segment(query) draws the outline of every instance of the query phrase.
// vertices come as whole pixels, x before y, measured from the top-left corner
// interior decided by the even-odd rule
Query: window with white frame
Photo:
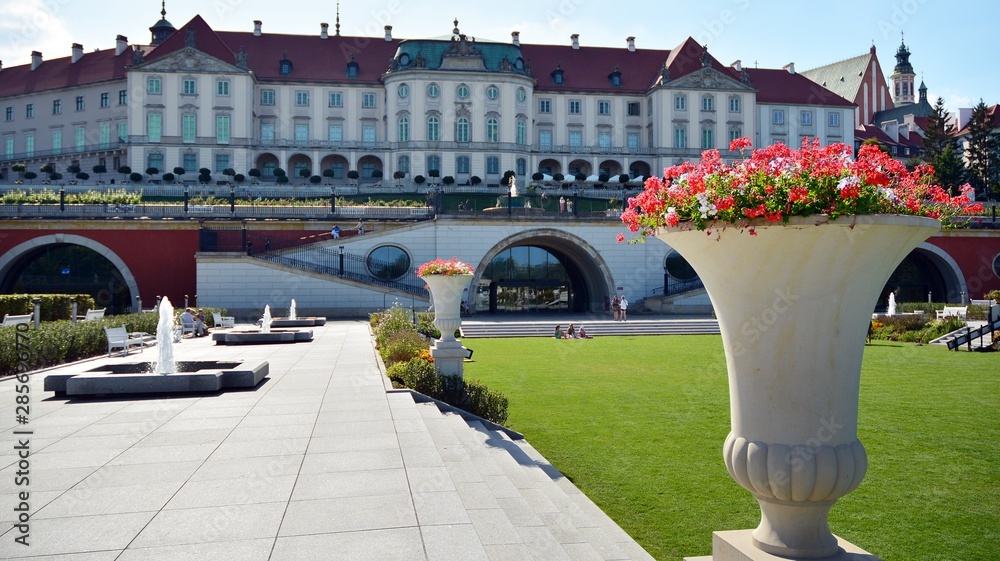
[[[516,123],[516,140],[517,144],[522,145],[527,144],[527,127],[525,119],[518,119]]]
[[[367,92],[362,94],[362,108],[376,108],[376,93]]]
[[[32,133],[25,133],[25,153],[26,157],[33,157],[35,149],[34,134]]]
[[[309,137],[309,125],[306,123],[296,123],[294,126],[294,140],[300,143],[308,141]]]
[[[187,172],[196,172],[199,168],[198,161],[198,157],[197,153],[190,152],[192,153],[184,153],[182,161],[182,168]]]
[[[196,142],[196,116],[192,114],[182,115],[182,142],[188,143],[192,143]]]
[[[214,171],[217,173],[221,173],[230,167],[230,156],[227,154],[215,154],[215,167]]]
[[[677,94],[674,98],[674,106],[675,110],[680,110],[678,111],[686,110],[686,95],[682,94]]]
[[[499,142],[499,123],[498,119],[492,117],[486,120],[486,138],[487,142],[495,143]]]
[[[216,94],[219,96],[230,96],[230,80],[218,80],[216,83],[217,87]]]
[[[526,175],[527,165],[527,160],[524,158],[518,158],[516,161],[516,174],[521,176]]]
[[[341,124],[330,124],[328,128],[328,140],[332,142],[343,142],[343,128]]]
[[[85,149],[86,143],[86,131],[83,126],[79,126],[74,129],[75,137],[75,146],[77,151],[81,151]]]
[[[147,160],[147,168],[153,168],[157,170],[162,173],[164,168],[164,155],[159,152],[149,153]]]
[[[328,103],[329,107],[343,107],[343,97],[342,92],[329,92],[329,101]]]
[[[455,138],[456,142],[470,142],[470,122],[468,118],[464,117],[459,117],[456,122],[456,136]]]
[[[470,174],[470,158],[467,156],[456,156],[456,173],[461,174]]]
[[[486,173],[489,175],[499,175],[499,158],[495,156],[490,156],[486,158]]]
[[[628,148],[634,150],[639,148],[639,132],[628,132],[627,135],[627,142]]]
[[[434,99],[438,97],[440,93],[440,89],[438,85],[434,83],[428,85],[427,89],[427,93],[428,97]]]
[[[5,137],[5,154],[8,159],[13,158],[15,140],[13,135],[9,135]]]
[[[812,126],[812,111],[802,111],[800,114],[800,121],[801,125],[806,126]]]
[[[369,179],[373,178],[376,168],[376,163],[369,161],[361,164],[361,174],[362,178]]]
[[[408,155],[402,155],[398,157],[397,164],[397,170],[403,173],[410,173],[410,159]]]
[[[309,92],[300,90],[295,92],[295,105],[300,107],[304,107],[309,106]]]
[[[489,85],[486,91],[487,98],[490,100],[496,100],[499,96],[499,88],[494,85]]]
[[[53,101],[53,115],[59,115],[62,113],[61,108],[61,100],[57,99]]]
[[[552,145],[552,130],[540,130],[538,134],[539,134],[539,144],[541,147],[550,148]]]
[[[772,124],[777,125],[784,125],[784,110],[772,110]]]
[[[197,95],[197,90],[196,79],[182,79],[182,94],[187,95]]]
[[[110,107],[110,96],[109,92],[102,92],[99,97],[100,107],[102,108],[106,108]]]
[[[407,99],[409,94],[409,87],[406,83],[399,85],[397,89],[397,93],[400,99]]]
[[[118,91],[118,104],[121,105],[125,105],[127,102],[127,89],[123,89]]]
[[[679,126],[674,129],[674,148],[687,148],[687,131],[686,127]]]
[[[701,149],[710,149],[714,147],[714,132],[712,128],[703,128],[701,138]]]
[[[464,84],[460,84],[456,89],[456,94],[459,99],[467,99],[470,93],[470,90],[468,86]]]
[[[333,172],[333,179],[343,179],[345,176],[345,165],[341,160],[336,162],[332,163],[330,168]]]
[[[598,100],[598,115],[611,115],[611,105],[610,101],[606,100]]]
[[[701,107],[702,111],[715,111],[714,96],[709,94],[702,97],[701,102]]]
[[[729,133],[729,141],[731,142],[736,140],[742,137],[742,130],[737,127],[733,127],[735,128],[730,128]]]
[[[120,122],[118,125],[118,136],[119,142],[126,142],[128,139],[128,125],[124,122]]]
[[[149,142],[160,142],[162,135],[162,115],[158,113],[151,113],[147,115],[147,136]]]
[[[570,147],[578,147],[582,146],[582,131],[576,130],[570,130],[568,137]]]
[[[426,166],[427,172],[435,171],[440,172],[440,156],[436,155],[429,155],[426,159]]]
[[[828,122],[830,127],[840,127],[840,113],[833,112],[828,115]]]
[[[216,143],[229,143],[231,138],[230,117],[229,115],[217,115],[216,120]]]
[[[147,80],[147,93],[150,94],[157,95],[162,93],[162,83],[160,78],[154,77],[149,77]]]
[[[611,147],[611,133],[608,131],[599,131],[598,134],[598,145],[602,148],[606,148]]]
[[[376,127],[373,125],[363,125],[362,130],[362,141],[366,143],[372,143],[376,142]]]
[[[275,91],[271,89],[261,90],[261,105],[267,106],[271,106],[275,105]]]
[[[582,104],[580,100],[570,100],[568,106],[569,110],[569,114],[577,115],[581,114],[581,110]]]
[[[397,124],[397,132],[398,142],[409,142],[409,120],[407,116],[399,116]]]
[[[627,107],[627,116],[640,116],[641,103],[637,102],[628,102]]]
[[[272,122],[261,122],[261,139],[267,141],[273,141],[275,138],[275,124]]]
[[[13,121],[14,119],[14,108],[12,107],[6,107],[5,112],[5,120],[8,121]]]
[[[85,101],[84,96],[76,96],[76,111],[84,111],[85,109]]]
[[[428,141],[438,141],[440,137],[440,121],[438,117],[434,116],[429,116],[427,120],[426,135]]]
[[[551,113],[551,99],[539,99],[539,113]]]
[[[741,98],[738,96],[733,96],[729,98],[729,113],[740,113],[742,110]]]
[[[516,96],[516,100],[520,103],[524,102],[526,99],[526,93],[525,89],[522,87],[517,89]]]
[[[55,154],[61,153],[62,143],[62,129],[56,129],[52,131],[52,149]]]
[[[30,119],[34,118],[34,104],[32,103],[28,103],[25,107],[25,113],[26,119]]]

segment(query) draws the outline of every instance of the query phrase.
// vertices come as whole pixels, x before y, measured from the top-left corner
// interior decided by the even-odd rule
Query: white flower
[[[878,189],[882,196],[889,201],[894,203],[898,201],[898,196],[892,188],[882,187]]]
[[[841,179],[838,183],[838,189],[842,191],[843,190],[852,187],[857,187],[860,183],[860,179],[856,176],[848,176]]]

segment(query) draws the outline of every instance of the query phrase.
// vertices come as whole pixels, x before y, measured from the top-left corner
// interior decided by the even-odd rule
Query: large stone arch
[[[970,299],[969,291],[965,277],[958,263],[943,249],[929,242],[923,242],[913,251],[927,258],[941,276],[945,285],[946,295],[933,295],[934,301],[949,302],[959,302],[963,294]]]
[[[476,267],[477,272],[471,286],[477,286],[482,275],[492,260],[500,253],[512,247],[532,245],[553,251],[566,257],[577,270],[584,285],[586,295],[585,310],[592,313],[603,313],[605,298],[609,299],[614,292],[614,279],[609,266],[598,251],[584,239],[567,231],[549,228],[540,228],[515,233],[494,244],[484,255]],[[469,298],[473,298],[473,291],[470,290]],[[473,306],[474,302],[470,301],[468,305]]]
[[[124,261],[112,250],[103,244],[82,236],[71,234],[58,233],[36,237],[17,245],[0,255],[0,280],[5,279],[15,264],[29,253],[46,245],[61,244],[68,244],[81,246],[90,249],[103,256],[117,268],[129,289],[131,303],[134,309],[138,309],[138,302],[136,298],[139,293],[138,285],[133,274]]]

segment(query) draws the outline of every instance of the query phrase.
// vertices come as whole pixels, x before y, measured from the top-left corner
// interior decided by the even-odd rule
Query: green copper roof
[[[529,64],[523,59],[519,46],[504,43],[478,42],[463,35],[447,40],[405,40],[400,43],[393,59],[391,71],[399,71],[417,69],[437,70],[442,68],[444,60],[451,57],[465,61],[481,59],[486,71],[495,72],[509,72],[530,75]]]

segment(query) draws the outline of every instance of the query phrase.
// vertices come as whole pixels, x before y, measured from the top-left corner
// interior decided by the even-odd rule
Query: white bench
[[[946,306],[941,310],[936,311],[936,319],[942,319],[948,317],[957,317],[961,319],[966,319],[968,307],[967,306],[957,307]]]
[[[223,316],[219,313],[213,311],[213,318],[215,327],[228,328],[233,328],[235,325],[235,318],[231,316]]]
[[[14,326],[20,324],[30,325],[33,318],[33,314],[21,315],[13,315],[5,314],[2,324],[3,327]]]
[[[111,356],[112,350],[116,348],[121,348],[123,352],[123,356],[128,354],[129,347],[135,345],[141,348],[145,346],[145,341],[140,337],[131,337],[127,331],[126,327],[124,326],[112,328],[104,328],[108,342],[108,355]]]
[[[106,308],[97,310],[96,309],[88,310],[85,315],[81,316],[77,316],[77,319],[81,321],[90,321],[104,318]]]

